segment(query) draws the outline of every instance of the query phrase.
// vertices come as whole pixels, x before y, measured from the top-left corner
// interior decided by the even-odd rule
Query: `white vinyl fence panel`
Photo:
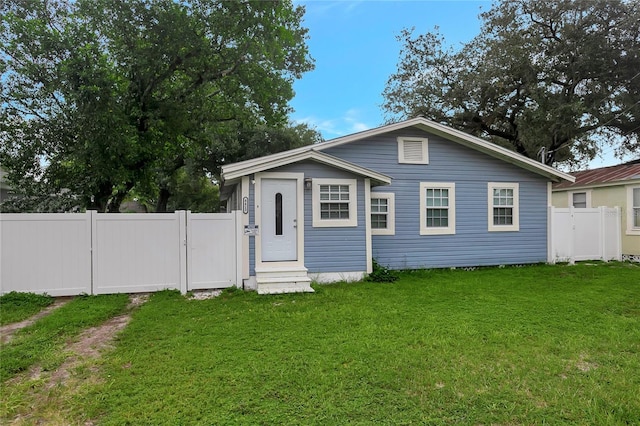
[[[93,294],[148,292],[170,289],[184,290],[186,284],[185,263],[185,251],[186,241],[184,217],[179,211],[174,214],[98,214],[94,222],[93,261]]]
[[[91,213],[79,214],[2,214],[0,224],[0,294],[15,291],[27,291],[39,293],[46,293],[53,296],[65,296],[91,293]]]
[[[90,211],[76,214],[0,214],[0,295],[11,291],[45,293],[56,296],[92,294],[150,292],[165,289],[177,289],[184,293],[189,289],[222,288],[242,283],[242,273],[240,212],[220,214],[193,214],[184,211],[162,214],[102,214]]]
[[[567,261],[571,262],[585,260],[621,260],[621,223],[620,209],[616,207],[612,208],[605,207],[591,208],[561,208],[549,207],[549,262]]]

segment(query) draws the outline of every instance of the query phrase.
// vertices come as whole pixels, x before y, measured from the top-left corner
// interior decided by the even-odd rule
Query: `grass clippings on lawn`
[[[269,296],[230,290],[211,300],[189,300],[174,292],[159,292],[135,312],[127,328],[118,336],[116,348],[105,354],[97,366],[100,374],[77,392],[59,399],[68,423],[77,424],[349,424],[640,424],[640,300],[640,267],[619,263],[594,266],[538,266],[470,271],[435,270],[402,273],[394,284],[357,283],[315,286],[316,293]]]

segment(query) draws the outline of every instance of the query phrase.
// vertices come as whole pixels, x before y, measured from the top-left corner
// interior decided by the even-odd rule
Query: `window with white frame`
[[[488,231],[519,231],[519,183],[504,183],[488,182]]]
[[[313,227],[336,227],[357,226],[357,183],[356,179],[324,179],[314,178],[312,187],[313,217]]]
[[[420,182],[420,235],[436,235],[455,234],[455,183],[429,182]]]
[[[390,193],[372,192],[371,195],[370,213],[371,221],[371,235],[395,235],[395,193]]]
[[[640,186],[628,186],[627,189],[627,212],[628,210],[627,219],[627,234],[632,235],[640,235]]]
[[[587,208],[591,207],[591,195],[590,191],[574,191],[568,193],[569,199],[569,205],[575,208]]]
[[[398,145],[398,162],[406,164],[428,164],[428,138],[397,137]]]

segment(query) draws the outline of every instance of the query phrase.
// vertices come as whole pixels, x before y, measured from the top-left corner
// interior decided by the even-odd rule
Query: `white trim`
[[[575,207],[574,204],[573,195],[576,194],[585,193],[585,198],[586,206],[583,208],[590,208],[592,207],[591,194],[592,193],[591,189],[584,189],[582,190],[572,190],[567,192],[568,203],[567,205],[572,207],[579,208],[580,207]]]
[[[372,239],[371,216],[371,209],[370,205],[371,195],[371,184],[370,179],[364,179],[365,201],[365,241],[366,263],[366,269],[367,273],[371,273],[373,271],[372,252]]]
[[[488,224],[488,232],[498,232],[519,231],[519,183],[495,182],[488,182],[487,187]],[[495,225],[493,221],[493,189],[513,189],[513,206],[511,206],[513,216],[511,225]]]
[[[245,235],[241,238],[242,244],[242,279],[248,279],[250,275],[249,262],[249,242],[250,235]],[[241,195],[244,200],[245,196],[248,201],[249,199],[250,181],[249,176],[244,176],[240,182],[241,188]],[[246,214],[242,213],[241,221],[242,229],[249,224],[249,213],[248,210]],[[242,199],[240,202],[242,209]]]
[[[422,117],[391,124],[320,143],[237,163],[222,166],[222,175],[225,182],[246,174],[271,168],[280,160],[284,160],[287,164],[292,162],[299,161],[298,154],[307,154],[311,151],[317,152],[344,144],[387,133],[414,127],[458,143],[533,172],[556,181],[564,180],[575,183],[575,176],[560,171],[507,149],[492,143],[444,125],[426,119]]]
[[[634,216],[633,193],[634,189],[640,190],[640,185],[630,185],[626,187],[627,197],[627,224],[626,235],[636,235],[640,236],[640,227],[633,227],[634,220]]]
[[[236,228],[236,239],[235,237],[236,249],[235,257],[236,266],[235,287],[242,288],[244,268],[246,262],[248,266],[248,257],[246,258],[247,262],[244,261],[245,257],[243,256],[244,252],[244,243],[245,239],[244,237],[243,216],[249,216],[243,214],[242,210],[236,210],[234,213],[234,221]]]
[[[320,284],[324,284],[338,282],[355,282],[362,281],[366,274],[364,271],[354,271],[350,272],[334,272],[312,273],[307,273],[313,282]]]
[[[419,231],[420,235],[452,235],[456,233],[456,204],[455,183],[441,182],[420,182],[420,227]],[[447,208],[448,212],[448,227],[427,227],[426,224],[427,215],[426,190],[429,189],[448,189],[448,204]]]
[[[256,291],[258,286],[257,284],[257,280],[256,276],[251,276],[248,278],[243,280],[243,289],[245,290],[249,290]]]
[[[243,176],[268,170],[301,161],[307,160],[311,160],[372,179],[377,182],[384,184],[390,184],[392,179],[388,176],[358,165],[324,153],[315,151],[297,152],[297,150],[291,150],[283,153],[262,157],[244,162],[232,164],[223,167],[223,180],[228,181],[239,178]],[[283,156],[284,153],[288,153],[288,156]]]
[[[547,237],[546,241],[547,245],[547,262],[551,264],[555,264],[555,258],[552,253],[553,247],[553,220],[554,214],[552,200],[553,197],[552,192],[552,182],[547,182]]]
[[[388,211],[387,212],[387,228],[383,229],[377,228],[371,228],[371,235],[395,235],[395,193],[383,192],[371,192],[371,194],[368,206],[369,206],[369,211],[368,216],[370,221],[371,217],[371,199],[386,199]]]
[[[340,179],[318,178],[313,178],[312,183],[312,216],[313,220],[312,227],[357,227],[357,179]],[[320,206],[320,185],[347,185],[349,188],[349,219],[321,219]]]
[[[304,173],[266,172],[255,174],[254,197],[255,201],[254,210],[254,222],[258,229],[258,233],[255,238],[255,270],[266,270],[271,268],[294,267],[304,267]],[[262,179],[291,179],[297,181],[297,205],[296,209],[297,237],[297,260],[293,261],[273,262],[262,262],[261,239],[261,212],[260,208],[261,200],[261,189]]]
[[[397,137],[398,151],[398,163],[403,164],[429,164],[428,149],[428,138],[412,137]],[[405,157],[405,142],[419,142],[421,145],[421,159],[411,159]]]

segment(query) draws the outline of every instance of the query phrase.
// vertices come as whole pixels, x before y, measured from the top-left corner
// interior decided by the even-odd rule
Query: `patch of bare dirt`
[[[31,325],[39,319],[49,314],[53,311],[63,306],[71,300],[71,298],[57,298],[53,304],[47,307],[38,313],[27,319],[20,322],[8,324],[0,327],[0,340],[2,343],[6,343],[10,341],[15,333],[16,332],[21,329]]]
[[[87,329],[63,349],[68,355],[65,361],[55,370],[45,373],[40,366],[35,366],[27,373],[11,380],[28,380],[42,383],[42,386],[33,386],[31,407],[33,412],[39,412],[40,405],[51,405],[51,400],[56,390],[67,389],[63,392],[74,393],[77,387],[83,385],[72,374],[82,367],[95,372],[94,361],[100,357],[102,352],[111,347],[117,333],[124,329],[131,319],[130,313],[132,309],[145,303],[149,298],[148,294],[131,295],[127,313],[110,319],[98,326]],[[12,424],[21,424],[33,420],[32,414],[20,415],[13,419]],[[82,381],[92,380],[92,378],[83,378]],[[89,420],[86,424],[93,424]]]
[[[189,300],[205,300],[213,298],[220,296],[221,293],[222,295],[222,290],[196,290],[198,291],[193,291],[190,297],[189,296]]]
[[[77,340],[67,346],[66,350],[70,355],[65,362],[52,372],[48,386],[49,388],[62,383],[70,377],[70,372],[79,365],[91,359],[97,359],[104,350],[112,347],[112,343],[117,333],[126,327],[131,318],[129,313],[109,319],[98,326],[92,327],[84,331],[78,336]],[[149,294],[136,294],[130,296],[130,301],[127,309],[130,310],[145,303],[149,298]]]

